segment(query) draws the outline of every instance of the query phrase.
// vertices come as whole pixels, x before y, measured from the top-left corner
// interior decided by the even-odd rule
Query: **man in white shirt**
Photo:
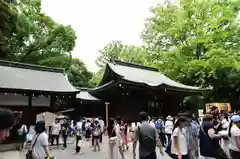
[[[81,138],[82,132],[82,127],[83,123],[82,120],[79,120],[76,124],[76,129],[75,127],[76,131],[76,153],[79,153],[81,148],[79,142],[80,144],[80,140],[82,140],[82,136]]]
[[[51,137],[52,141],[51,139],[51,145],[53,145],[55,139],[56,139],[57,145],[58,147],[59,145],[59,136],[61,129],[61,125],[58,120],[54,120],[56,121],[52,124],[51,131]]]
[[[167,143],[168,141],[167,145],[171,143],[168,142],[170,142],[172,133],[173,131],[174,126],[173,119],[169,114],[166,119],[165,126],[165,133],[167,137]]]
[[[102,143],[102,137],[104,132],[105,126],[104,122],[100,116],[99,118],[99,123],[101,127],[101,132],[100,139],[100,143]]]

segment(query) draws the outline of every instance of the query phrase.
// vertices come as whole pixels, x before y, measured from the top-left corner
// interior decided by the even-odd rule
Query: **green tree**
[[[15,31],[15,25],[17,18],[17,13],[16,11],[12,9],[11,5],[2,0],[0,0],[0,22],[1,20],[0,27],[0,58],[7,57],[10,50],[9,49],[9,42],[11,37]]]
[[[92,87],[96,87],[98,85],[102,78],[104,73],[104,68],[100,68],[98,71],[93,74],[92,78],[89,82],[89,86]]]
[[[75,41],[76,37],[75,33],[70,26],[64,26],[54,22],[51,18],[44,14],[40,12],[41,8],[41,0],[31,0],[33,1],[22,0],[16,6],[18,12],[17,31],[16,35],[12,37],[11,46],[12,56],[7,58],[13,59],[14,57],[16,61],[38,64],[43,65],[60,66],[65,67],[65,64],[59,65],[59,61],[66,62],[69,60],[61,60],[70,56],[72,50],[75,45]],[[51,60],[51,63],[47,62]],[[60,60],[57,59],[60,58]]]
[[[78,59],[73,59],[71,53],[75,45],[76,36],[74,30],[69,26],[64,26],[55,22],[48,16],[41,12],[41,0],[22,0],[18,3],[11,4],[15,11],[16,9],[16,19],[13,28],[15,28],[15,32],[8,37],[9,48],[8,53],[1,57],[1,59],[20,62],[35,64],[39,65],[55,67],[60,67],[65,68],[70,80],[74,86],[81,87],[88,86],[88,82],[92,77],[92,73],[87,70],[84,63]],[[7,31],[9,30],[3,29]]]
[[[147,58],[147,51],[144,47],[140,46],[128,45],[122,43],[124,42],[118,41],[114,41],[111,43],[107,44],[104,48],[100,50],[101,55],[97,58],[96,63],[99,66],[100,70],[93,75],[93,77],[90,82],[92,86],[96,86],[100,81],[102,78],[104,72],[104,68],[107,62],[112,62],[110,61],[116,60],[133,63],[139,64],[143,64],[146,62]]]
[[[223,102],[227,101],[236,104],[238,100],[239,93],[238,89],[239,83],[239,71],[240,66],[239,59],[239,50],[240,46],[239,41],[240,29],[237,17],[238,11],[235,4],[228,2],[230,1],[208,0],[180,0],[179,5],[168,2],[164,6],[158,6],[152,9],[154,16],[147,20],[145,31],[144,29],[142,36],[144,40],[151,52],[148,64],[157,67],[167,75],[174,79],[186,84],[213,88],[212,94],[208,94],[206,101],[219,101]]]
[[[69,80],[74,86],[79,87],[87,87],[91,86],[91,82],[90,84],[89,81],[92,77],[92,73],[88,71],[84,63],[77,58],[74,58],[73,60],[72,58],[71,65],[67,71],[68,76]]]
[[[120,41],[114,41],[111,43],[107,44],[104,48],[100,50],[101,55],[97,58],[96,63],[100,68],[104,68],[105,64],[110,61],[113,60],[117,60],[122,61],[135,63],[139,64],[143,64],[145,62],[145,58],[147,54],[146,50],[142,47],[141,46],[127,45]]]

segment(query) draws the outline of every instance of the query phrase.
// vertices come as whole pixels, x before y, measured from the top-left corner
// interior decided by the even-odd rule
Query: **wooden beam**
[[[109,105],[110,103],[109,102],[105,102],[106,114],[106,127],[108,127],[109,115]]]

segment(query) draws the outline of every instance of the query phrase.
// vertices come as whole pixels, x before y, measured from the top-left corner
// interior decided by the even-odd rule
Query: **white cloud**
[[[80,58],[87,65],[88,69],[92,71],[96,71],[97,67],[95,64],[96,57],[99,55],[98,51],[113,40],[120,40],[128,44],[134,44],[136,45],[141,44],[140,34],[144,26],[144,20],[150,15],[149,8],[154,5],[158,2],[164,0],[42,0],[42,11],[49,15],[51,17],[57,22],[66,25],[70,24],[75,31],[78,38],[76,42],[76,46],[73,52],[73,55]]]

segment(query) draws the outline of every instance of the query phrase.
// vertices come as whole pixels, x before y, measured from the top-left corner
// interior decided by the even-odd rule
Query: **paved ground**
[[[60,148],[53,148],[52,153],[58,159],[107,159],[108,150],[107,149],[108,145],[107,143],[108,139],[105,137],[104,136],[104,141],[102,145],[101,146],[101,151],[99,152],[92,152],[91,148],[91,144],[90,142],[86,142],[84,148],[82,149],[82,153],[81,153],[77,155],[74,152],[75,145],[73,144],[69,144],[67,149],[63,150]],[[25,159],[25,152],[10,151],[8,152],[1,152],[0,155],[0,159]],[[126,152],[125,152],[127,159],[132,159],[132,146],[130,143],[130,149]],[[158,159],[170,159],[167,155],[163,156],[160,156],[158,153]],[[120,157],[118,158],[120,159]]]

